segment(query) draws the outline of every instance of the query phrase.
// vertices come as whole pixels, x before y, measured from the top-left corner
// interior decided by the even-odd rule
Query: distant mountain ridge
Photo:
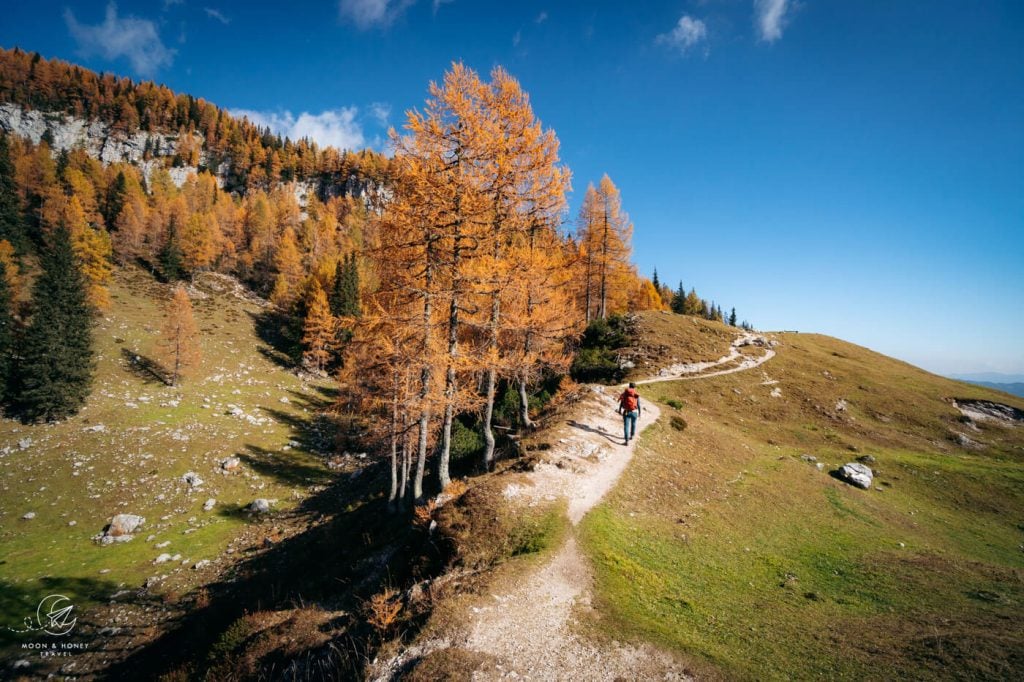
[[[952,374],[948,377],[958,380],[974,383],[990,382],[988,383],[1009,384],[1024,383],[1024,374],[1012,374],[993,372],[982,372],[980,373],[974,373]]]
[[[981,381],[971,381],[967,382],[970,383],[1005,392],[1017,396],[1024,397],[1024,382],[1004,383]]]

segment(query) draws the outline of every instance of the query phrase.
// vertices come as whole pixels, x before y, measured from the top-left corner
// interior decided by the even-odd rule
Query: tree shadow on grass
[[[297,341],[288,333],[290,318],[275,309],[267,309],[256,312],[247,312],[252,319],[257,336],[267,345],[257,348],[259,353],[278,366],[290,370],[296,368]]]
[[[120,353],[126,370],[147,384],[158,383],[165,386],[170,384],[166,371],[158,361],[138,353],[126,347],[122,347]]]
[[[276,451],[249,444],[247,452],[238,453],[237,456],[253,470],[262,476],[275,479],[291,486],[305,486],[328,483],[333,477],[327,469],[312,456],[295,450],[283,451]]]
[[[294,510],[251,517],[242,507],[222,510],[223,514],[245,516],[252,520],[251,532],[267,534],[263,545],[255,544],[217,580],[204,588],[209,599],[190,601],[181,607],[181,613],[160,636],[101,671],[106,679],[150,679],[172,671],[184,672],[190,679],[201,679],[215,666],[231,661],[247,643],[231,641],[232,624],[247,615],[298,608],[329,610],[330,618],[320,629],[327,628],[330,641],[300,651],[284,643],[260,662],[273,679],[290,663],[301,659],[307,671],[326,671],[328,679],[359,679],[380,640],[362,614],[367,598],[389,586],[401,589],[440,570],[447,556],[425,529],[410,523],[408,514],[389,514],[382,494],[387,472],[380,462],[372,462],[361,470],[338,473],[322,491],[306,499]],[[306,529],[275,541],[275,529],[291,526]]]
[[[603,429],[594,427],[572,420],[568,420],[566,423],[573,428],[587,432],[596,434],[601,436],[613,443],[618,444],[618,439]]]
[[[112,625],[94,609],[87,607],[91,603],[109,602],[120,586],[110,580],[80,577],[45,576],[35,581],[15,583],[0,579],[0,657],[12,665],[15,659],[29,660],[29,667],[18,668],[22,675],[38,674],[42,678],[49,661],[42,658],[38,648],[26,649],[27,646],[72,646],[95,642],[102,631]],[[73,607],[62,623],[73,626],[64,635],[53,635],[44,631],[43,627],[50,627],[46,605],[54,603],[53,598],[64,597],[68,600],[57,603],[58,607]],[[157,599],[133,593],[131,598],[141,605],[152,606]],[[65,664],[74,659],[69,657],[56,659]],[[132,626],[123,626],[121,630],[130,631]]]

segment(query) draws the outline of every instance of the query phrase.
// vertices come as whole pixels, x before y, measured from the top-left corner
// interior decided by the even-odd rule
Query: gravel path
[[[590,386],[573,417],[552,430],[553,447],[529,477],[529,485],[510,484],[503,494],[526,505],[568,499],[568,515],[574,529],[552,558],[512,584],[499,586],[464,614],[461,631],[445,641],[424,642],[403,653],[402,660],[447,647],[459,647],[488,655],[494,662],[473,673],[473,680],[691,680],[677,660],[653,646],[589,640],[575,624],[576,615],[591,611],[593,577],[589,562],[578,549],[575,527],[614,485],[634,454],[637,438],[623,446],[622,421],[615,411],[620,388]],[[730,354],[715,362],[673,366],[640,384],[691,378],[701,378],[748,370],[769,360],[775,353],[763,337],[747,334],[733,342]],[[661,414],[656,404],[646,401],[641,393],[643,411],[637,431],[655,422]],[[742,356],[738,348],[753,343],[764,346],[765,352],[759,357]],[[742,362],[728,369],[709,371],[742,358]],[[386,667],[396,670],[398,659]],[[387,672],[378,679],[389,679]]]

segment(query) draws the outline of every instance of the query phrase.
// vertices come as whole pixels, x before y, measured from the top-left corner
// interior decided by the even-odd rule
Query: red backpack
[[[636,390],[628,387],[620,397],[620,405],[625,412],[632,412],[637,410],[639,402],[639,396]]]

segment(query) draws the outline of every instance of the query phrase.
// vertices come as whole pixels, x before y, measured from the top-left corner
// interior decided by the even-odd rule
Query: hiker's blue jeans
[[[636,425],[639,414],[639,410],[636,410],[628,412],[623,412],[624,430],[624,440],[629,440],[635,436],[636,432]]]

